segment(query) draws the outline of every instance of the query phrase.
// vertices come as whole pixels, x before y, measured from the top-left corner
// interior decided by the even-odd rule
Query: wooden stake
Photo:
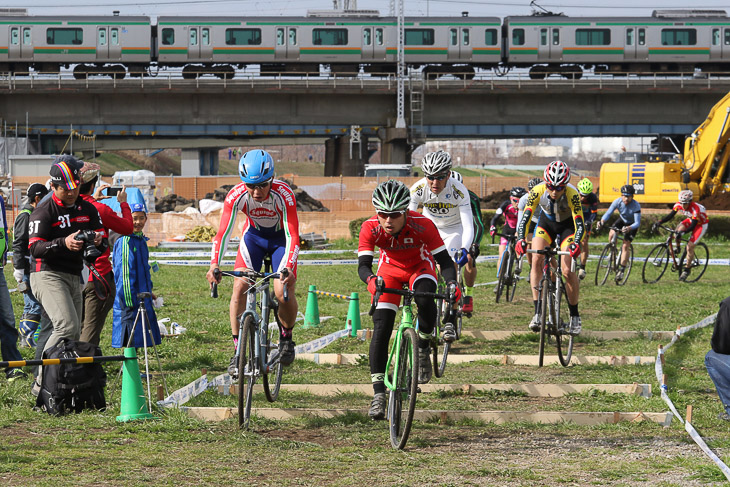
[[[163,385],[158,385],[157,388],[157,397],[158,401],[161,401],[165,399],[164,394],[164,389]]]
[[[686,413],[686,418],[685,418],[687,423],[692,423],[692,419],[693,407],[691,404],[687,406]]]
[[[207,375],[207,368],[203,368],[202,370],[201,368],[201,375],[203,376]]]

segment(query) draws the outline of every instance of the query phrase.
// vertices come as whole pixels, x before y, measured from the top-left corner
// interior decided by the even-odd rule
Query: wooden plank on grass
[[[481,361],[495,361],[507,365],[538,366],[538,355],[493,355],[459,354],[451,353],[448,358],[448,364],[457,364]],[[572,356],[571,365],[603,364],[618,365],[639,365],[654,364],[655,356]],[[296,359],[312,361],[318,364],[341,364],[352,365],[366,359],[366,355],[358,354],[306,353],[308,354],[297,354]],[[545,365],[559,364],[558,355],[546,355],[543,360]]]
[[[413,417],[420,421],[431,421],[435,419],[441,422],[467,420],[490,422],[501,424],[511,422],[527,422],[548,424],[566,422],[582,425],[612,424],[625,421],[636,422],[649,421],[654,422],[667,426],[671,424],[672,412],[582,412],[548,411],[531,412],[527,411],[484,411],[434,410],[416,410]],[[321,409],[299,408],[252,408],[252,415],[275,420],[284,420],[302,417],[309,417],[332,418],[348,414],[358,414],[367,415],[367,409]],[[237,408],[211,407],[189,407],[184,408],[189,416],[208,421],[219,421],[237,415]]]
[[[671,340],[675,333],[674,331],[601,331],[583,330],[580,336],[586,338],[593,338],[601,340],[626,340],[640,338],[651,340]],[[490,331],[468,330],[463,330],[462,336],[488,341],[499,341],[508,339],[513,336],[526,335],[533,335],[536,333],[526,330],[496,330]],[[367,329],[358,330],[358,338],[363,339],[370,339],[372,330]]]
[[[521,393],[531,397],[559,397],[573,393],[583,393],[595,390],[608,393],[635,395],[645,397],[651,397],[651,384],[545,384],[525,383],[523,384],[423,384],[419,386],[422,393],[447,392],[459,391],[465,394],[490,391],[508,391]],[[372,384],[281,384],[281,391],[305,393],[320,396],[333,396],[343,393],[358,393],[366,395],[372,394]],[[237,384],[231,384],[228,394],[237,395]],[[254,393],[261,393],[263,389],[261,385],[255,385]],[[218,393],[226,394],[223,386],[218,386]]]

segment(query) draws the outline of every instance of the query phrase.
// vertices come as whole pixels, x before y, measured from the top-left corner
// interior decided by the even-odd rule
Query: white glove
[[[631,230],[631,226],[624,226],[621,231],[625,234],[629,233]]]
[[[17,282],[21,282],[23,280],[24,276],[24,271],[21,269],[15,269],[13,273],[13,276]]]

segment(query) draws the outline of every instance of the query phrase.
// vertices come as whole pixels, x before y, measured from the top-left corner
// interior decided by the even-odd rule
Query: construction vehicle
[[[675,148],[677,154],[666,160],[658,154],[649,156],[644,162],[622,163],[606,163],[602,165],[600,173],[599,199],[604,202],[609,202],[620,196],[620,187],[626,184],[632,184],[635,189],[635,199],[642,203],[676,203],[679,190],[688,189],[693,191],[695,201],[712,195],[719,191],[730,190],[726,169],[730,155],[730,146],[727,141],[730,136],[730,93],[728,93],[711,109],[706,119],[685,141],[683,155]]]

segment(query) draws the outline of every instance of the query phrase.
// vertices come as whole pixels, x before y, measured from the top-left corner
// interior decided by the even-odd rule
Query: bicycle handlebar
[[[369,312],[369,315],[372,316],[378,304],[380,296],[385,293],[411,297],[429,297],[437,299],[445,299],[448,303],[447,312],[443,315],[448,316],[451,312],[452,305],[455,300],[455,296],[456,284],[450,284],[448,289],[447,294],[443,294],[424,291],[418,291],[402,289],[385,288],[384,281],[381,276],[376,276],[376,292],[373,298]]]
[[[211,284],[211,298],[218,298],[218,294],[217,289],[218,285],[218,281],[222,276],[226,276],[238,278],[246,278],[254,280],[258,279],[265,280],[287,278],[289,270],[285,268],[280,273],[264,273],[258,272],[248,269],[240,271],[222,271],[217,267],[213,272],[216,281]],[[284,301],[288,301],[288,289],[285,285],[283,292]]]
[[[546,248],[538,250],[532,249],[527,249],[526,252],[548,256],[550,257],[559,255],[562,256],[570,256],[570,252],[565,251],[557,250],[551,247]],[[576,266],[576,262],[577,258],[573,258],[571,262],[571,266],[570,271],[575,273]]]

